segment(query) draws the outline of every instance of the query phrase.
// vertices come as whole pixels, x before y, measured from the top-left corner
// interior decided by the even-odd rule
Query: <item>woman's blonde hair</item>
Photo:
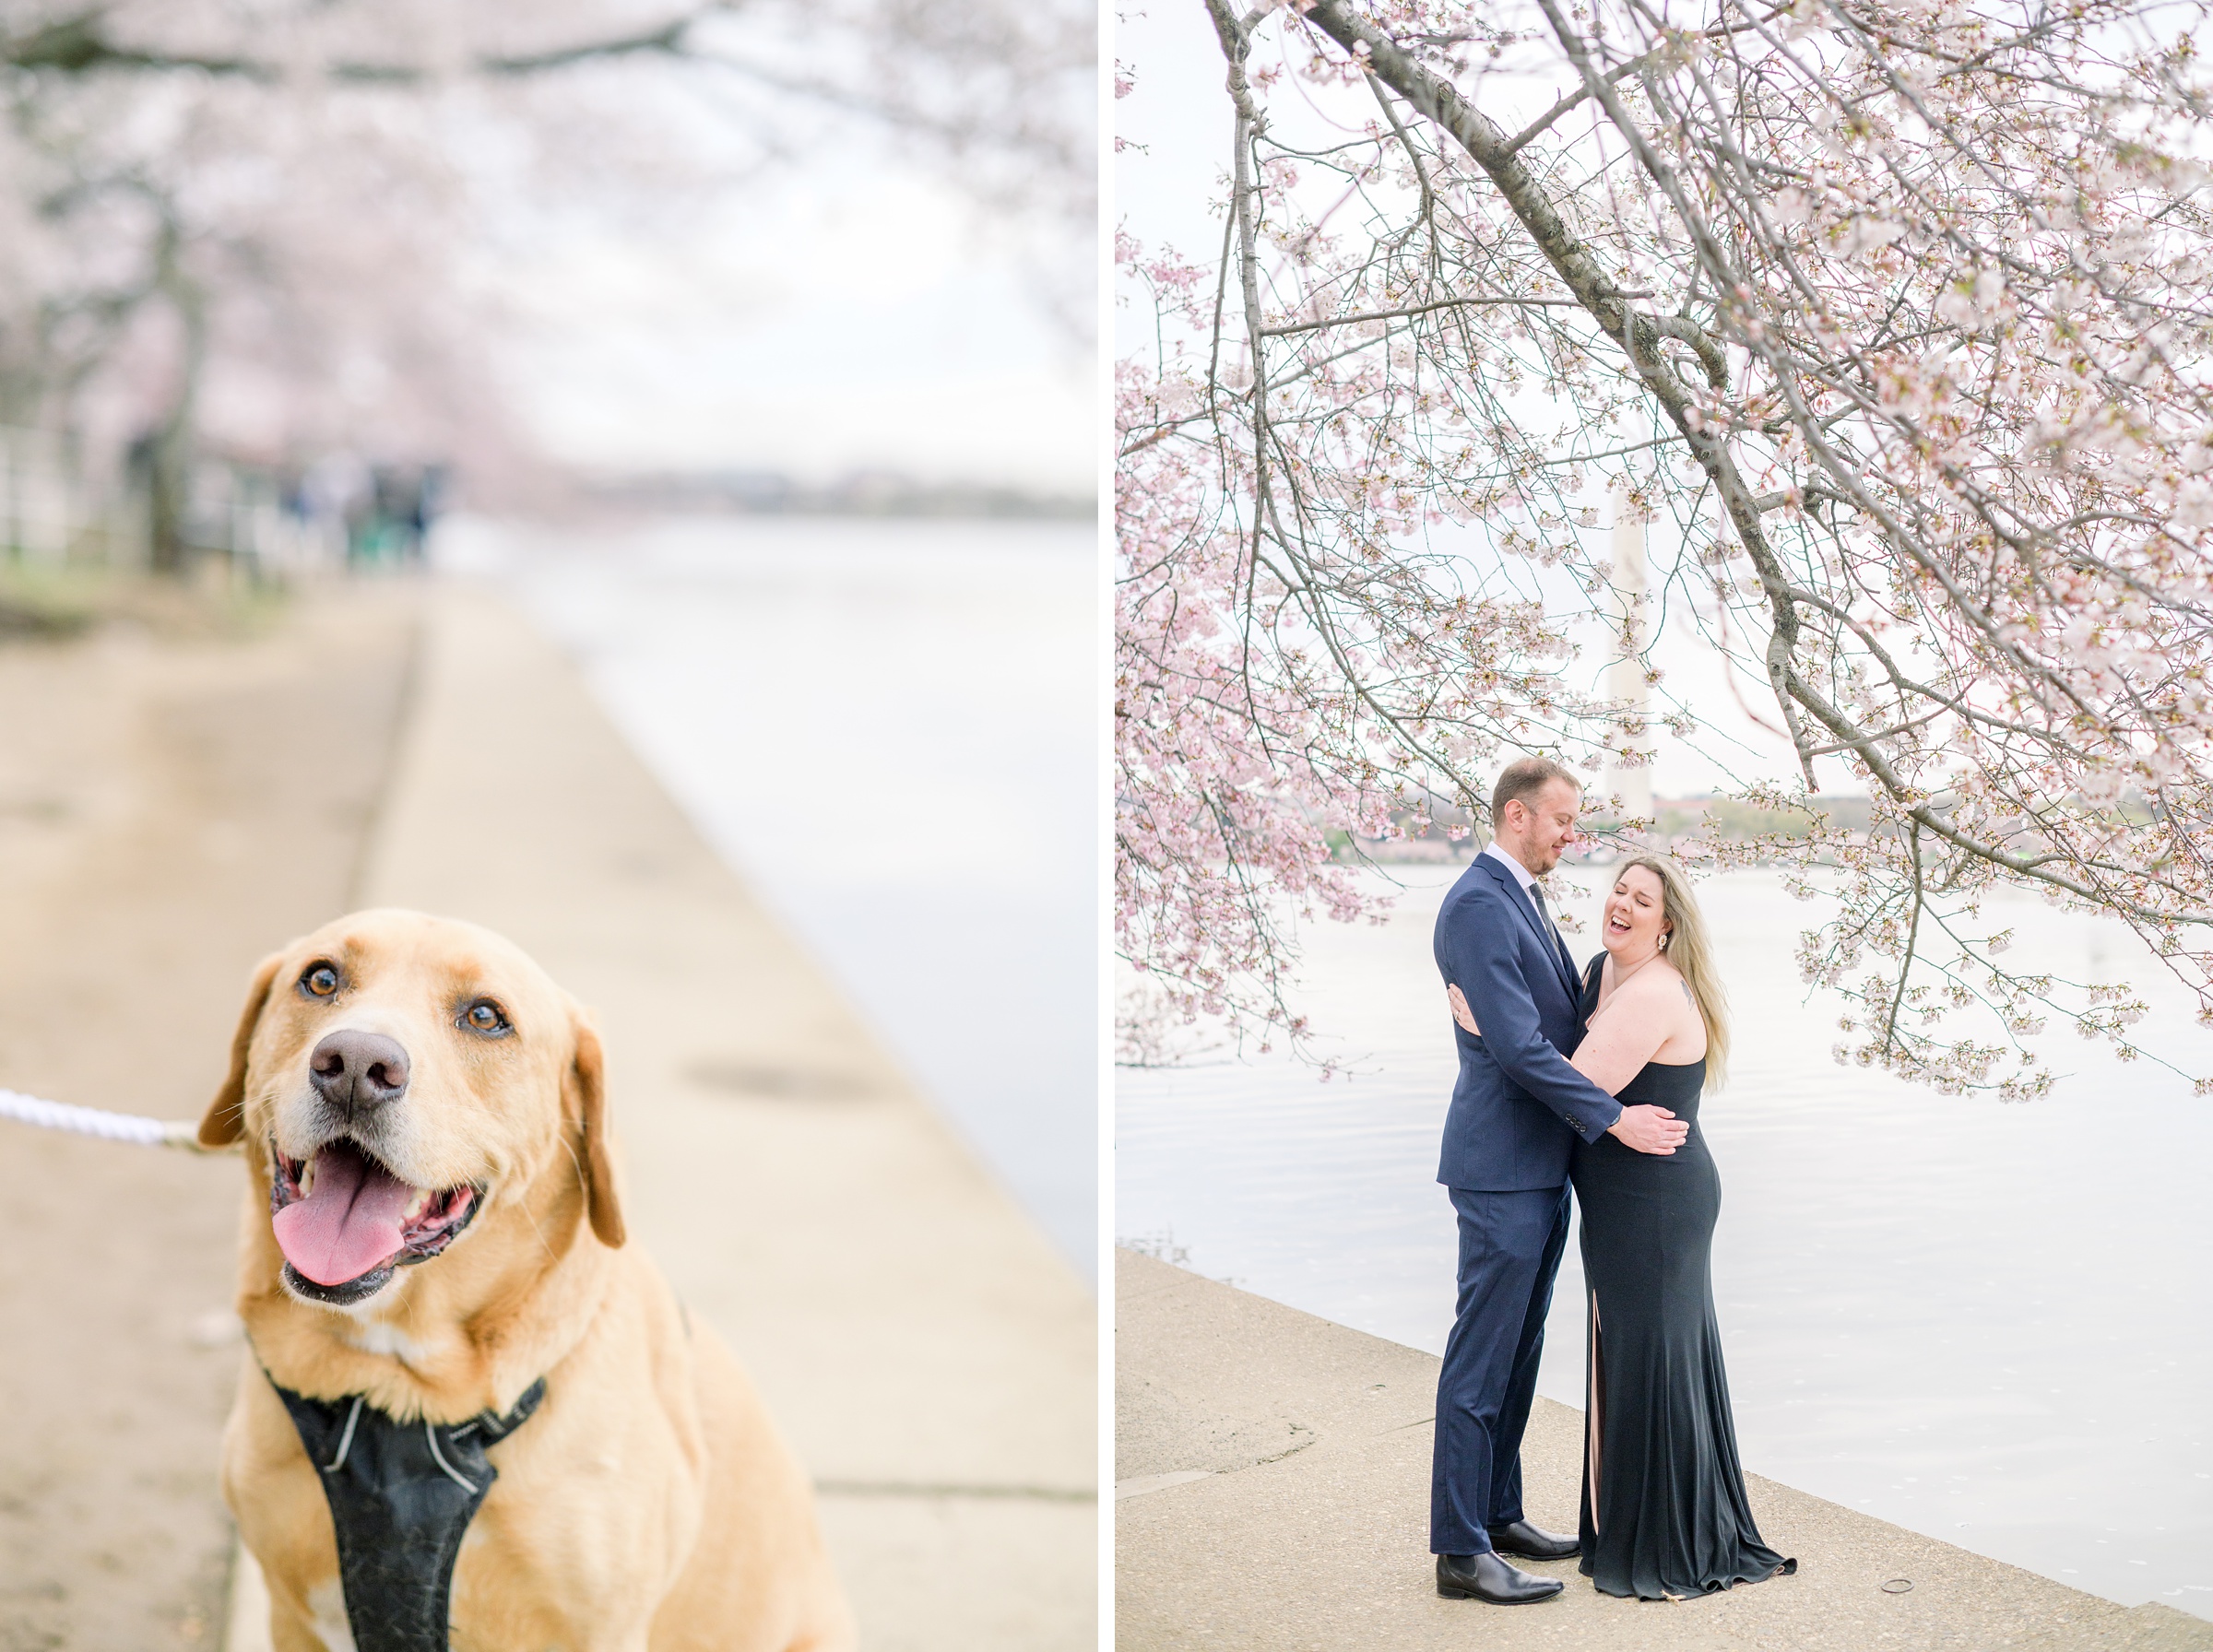
[[[1647,867],[1659,878],[1663,890],[1663,918],[1672,928],[1661,937],[1663,953],[1688,987],[1699,1011],[1707,1034],[1705,1088],[1716,1091],[1726,1082],[1728,1046],[1727,1000],[1712,954],[1710,941],[1691,882],[1677,862],[1661,856],[1639,855],[1623,863],[1616,879],[1631,867]]]

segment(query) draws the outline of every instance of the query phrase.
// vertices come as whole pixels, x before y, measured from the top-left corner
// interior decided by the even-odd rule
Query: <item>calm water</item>
[[[1088,1280],[1096,1272],[1097,874],[1095,536],[1087,525],[721,517],[665,520],[629,529],[564,533],[461,518],[442,525],[436,550],[441,568],[498,579],[575,659],[615,724],[712,843],[841,984],[851,1001]]]
[[[1791,953],[1812,914],[1768,874],[1747,871],[1702,886],[1736,1015],[1734,1080],[1700,1108],[1724,1187],[1713,1272],[1745,1461],[1751,1470],[2131,1605],[2151,1599],[2213,1618],[2213,1422],[2206,1414],[2212,1361],[2213,1108],[2163,1069],[2119,1066],[2071,1036],[2046,1040],[2046,1060],[2068,1077],[2047,1101],[2019,1105],[1935,1096],[1829,1060],[1837,1006],[1805,1002]],[[1454,1059],[1429,941],[1437,903],[1458,869],[1407,867],[1397,916],[1381,927],[1323,926],[1310,937],[1308,1004],[1364,1059],[1362,1075],[1326,1083],[1282,1060],[1118,1075],[1117,1233],[1183,1248],[1192,1268],[1331,1319],[1440,1353],[1452,1310],[1453,1220],[1434,1168]],[[2019,938],[2010,958],[2079,978],[2129,979],[2155,1008],[2148,1031],[2185,1067],[2213,1071],[2213,1040],[2191,1031],[2188,1009],[2124,931],[2025,901],[2006,911]],[[1572,1241],[1548,1330],[1542,1392],[1580,1406],[1582,1284]],[[1596,950],[1594,921],[1574,943],[1579,958]]]

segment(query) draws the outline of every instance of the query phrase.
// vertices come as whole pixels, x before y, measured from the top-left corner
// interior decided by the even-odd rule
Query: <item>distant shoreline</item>
[[[1764,808],[1734,798],[1710,794],[1693,797],[1654,800],[1651,806],[1658,830],[1653,844],[1670,853],[1698,855],[1705,844],[1716,841],[1743,841],[1760,836],[1803,838],[1811,835],[1816,822],[1808,812]],[[1340,863],[1413,864],[1466,864],[1487,841],[1466,811],[1433,806],[1425,820],[1409,810],[1393,810],[1394,836],[1372,837],[1339,831],[1329,834],[1335,857]],[[1830,832],[1841,832],[1849,841],[1864,842],[1872,821],[1872,801],[1862,794],[1817,794],[1808,800]],[[1599,839],[1588,849],[1563,856],[1563,866],[1609,866],[1630,849],[1627,844],[1608,839],[1609,824],[1603,820],[1591,831]]]
[[[974,482],[925,482],[892,472],[861,471],[826,482],[810,482],[774,471],[718,470],[584,478],[577,483],[584,497],[597,503],[645,510],[731,515],[992,520],[1095,521],[1099,508],[1096,498]]]

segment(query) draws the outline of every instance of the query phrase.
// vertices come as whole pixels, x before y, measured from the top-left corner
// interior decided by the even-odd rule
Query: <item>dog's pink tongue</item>
[[[415,1190],[344,1144],[334,1144],[316,1153],[309,1195],[277,1212],[272,1220],[275,1235],[288,1261],[306,1279],[324,1286],[344,1285],[386,1262],[403,1248],[401,1221]]]

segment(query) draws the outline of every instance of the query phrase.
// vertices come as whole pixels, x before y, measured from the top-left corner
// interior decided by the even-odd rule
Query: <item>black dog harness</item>
[[[543,1377],[535,1382],[503,1418],[487,1410],[463,1423],[399,1422],[356,1397],[333,1402],[313,1399],[285,1389],[271,1379],[322,1479],[336,1530],[344,1600],[357,1652],[448,1652],[450,1582],[463,1537],[497,1474],[485,1449],[515,1431],[531,1415],[546,1392]]]

